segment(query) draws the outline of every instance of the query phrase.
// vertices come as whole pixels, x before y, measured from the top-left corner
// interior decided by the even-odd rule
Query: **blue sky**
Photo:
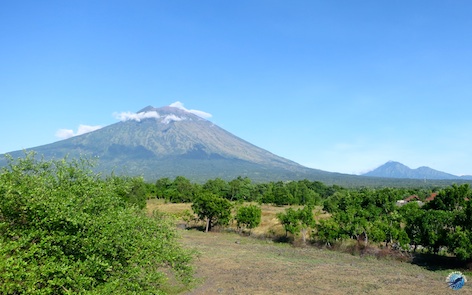
[[[237,136],[271,152],[309,167],[331,171],[356,174],[368,171],[390,160],[398,161],[412,168],[424,166],[459,175],[472,174],[472,84],[472,2],[468,1],[244,1],[138,1],[19,1],[0,1],[0,153],[38,146],[60,140],[57,135],[74,134],[91,126],[104,126],[117,122],[116,113],[137,111],[149,105],[160,107],[179,101],[188,109],[200,110],[212,115],[209,120]]]

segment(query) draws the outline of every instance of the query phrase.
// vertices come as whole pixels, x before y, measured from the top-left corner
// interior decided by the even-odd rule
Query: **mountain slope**
[[[61,158],[67,155],[72,158],[83,156],[98,158],[97,169],[106,173],[113,171],[118,174],[137,175],[142,175],[149,180],[164,177],[186,176],[193,180],[202,180],[218,177],[230,179],[240,176],[247,176],[254,180],[283,179],[293,179],[302,178],[309,174],[318,174],[330,177],[331,173],[304,167],[294,162],[275,155],[235,136],[212,123],[194,114],[175,107],[154,108],[149,106],[143,109],[127,120],[113,124],[92,132],[50,144],[29,149],[46,158]],[[18,151],[10,153],[14,157],[22,156],[24,151]]]
[[[451,174],[443,172],[427,167],[423,166],[415,169],[412,169],[398,162],[390,161],[367,173],[363,174],[365,176],[377,177],[392,178],[422,179],[429,179],[438,180],[443,179],[447,180],[460,179],[471,179],[470,176],[458,176]]]

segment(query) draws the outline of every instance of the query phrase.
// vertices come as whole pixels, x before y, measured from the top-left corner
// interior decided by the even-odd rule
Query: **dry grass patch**
[[[182,231],[184,244],[191,248],[196,249],[200,254],[196,261],[197,277],[201,280],[201,284],[196,288],[186,293],[194,295],[207,294],[376,294],[380,295],[403,294],[472,294],[472,288],[466,285],[459,293],[448,289],[444,281],[449,270],[433,272],[412,264],[389,260],[379,260],[370,257],[364,258],[343,253],[310,247],[306,248],[298,248],[285,244],[276,243],[244,237],[231,233],[205,233],[193,230]]]
[[[191,203],[166,203],[165,200],[161,199],[157,199],[153,198],[148,200],[146,210],[147,210],[147,214],[151,215],[153,211],[157,210],[161,212],[169,214],[178,216],[182,214],[185,210],[189,210],[192,211],[191,207]]]

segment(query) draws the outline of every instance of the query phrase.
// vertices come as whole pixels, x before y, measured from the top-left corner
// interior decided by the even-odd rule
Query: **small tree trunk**
[[[208,232],[210,227],[210,218],[207,217],[206,226],[205,232]]]

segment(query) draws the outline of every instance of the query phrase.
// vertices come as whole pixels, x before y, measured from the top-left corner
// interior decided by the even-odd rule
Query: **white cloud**
[[[135,120],[135,121],[139,122],[144,119],[153,118],[158,119],[162,117],[158,112],[154,111],[150,111],[148,112],[142,112],[138,113],[130,112],[113,113],[113,116],[117,119],[121,121]],[[198,110],[190,110],[185,108],[182,102],[177,101],[169,105],[170,107],[174,107],[196,115],[202,118],[209,118],[213,116],[206,112]],[[175,115],[168,115],[162,118],[162,122],[166,124],[172,121],[180,121],[184,119]],[[64,133],[71,131],[69,130],[63,130]]]
[[[202,118],[206,118],[205,119],[212,117],[213,116],[209,113],[202,111],[198,110],[186,109],[183,104],[179,101],[178,101],[168,105],[171,107],[175,107],[183,110],[194,114]]]
[[[161,122],[165,124],[167,124],[172,121],[181,121],[185,119],[186,118],[182,118],[172,114],[170,115],[168,115],[163,118]]]
[[[60,129],[56,132],[55,136],[61,139],[65,139],[76,136],[80,135],[97,130],[103,127],[99,125],[93,126],[80,124],[78,128],[77,132],[75,132],[71,129]]]
[[[156,118],[156,119],[160,118],[160,115],[155,111],[151,111],[149,112],[143,112],[137,113],[127,112],[115,113],[113,114],[115,118],[121,121],[125,121],[132,120],[138,121],[138,122],[144,119],[151,118]]]
[[[94,131],[102,128],[102,126],[98,125],[94,126],[86,125],[79,125],[79,127],[76,135],[79,135]]]
[[[71,129],[58,129],[60,130],[56,131],[55,136],[61,139],[66,139],[74,136],[74,131]]]

